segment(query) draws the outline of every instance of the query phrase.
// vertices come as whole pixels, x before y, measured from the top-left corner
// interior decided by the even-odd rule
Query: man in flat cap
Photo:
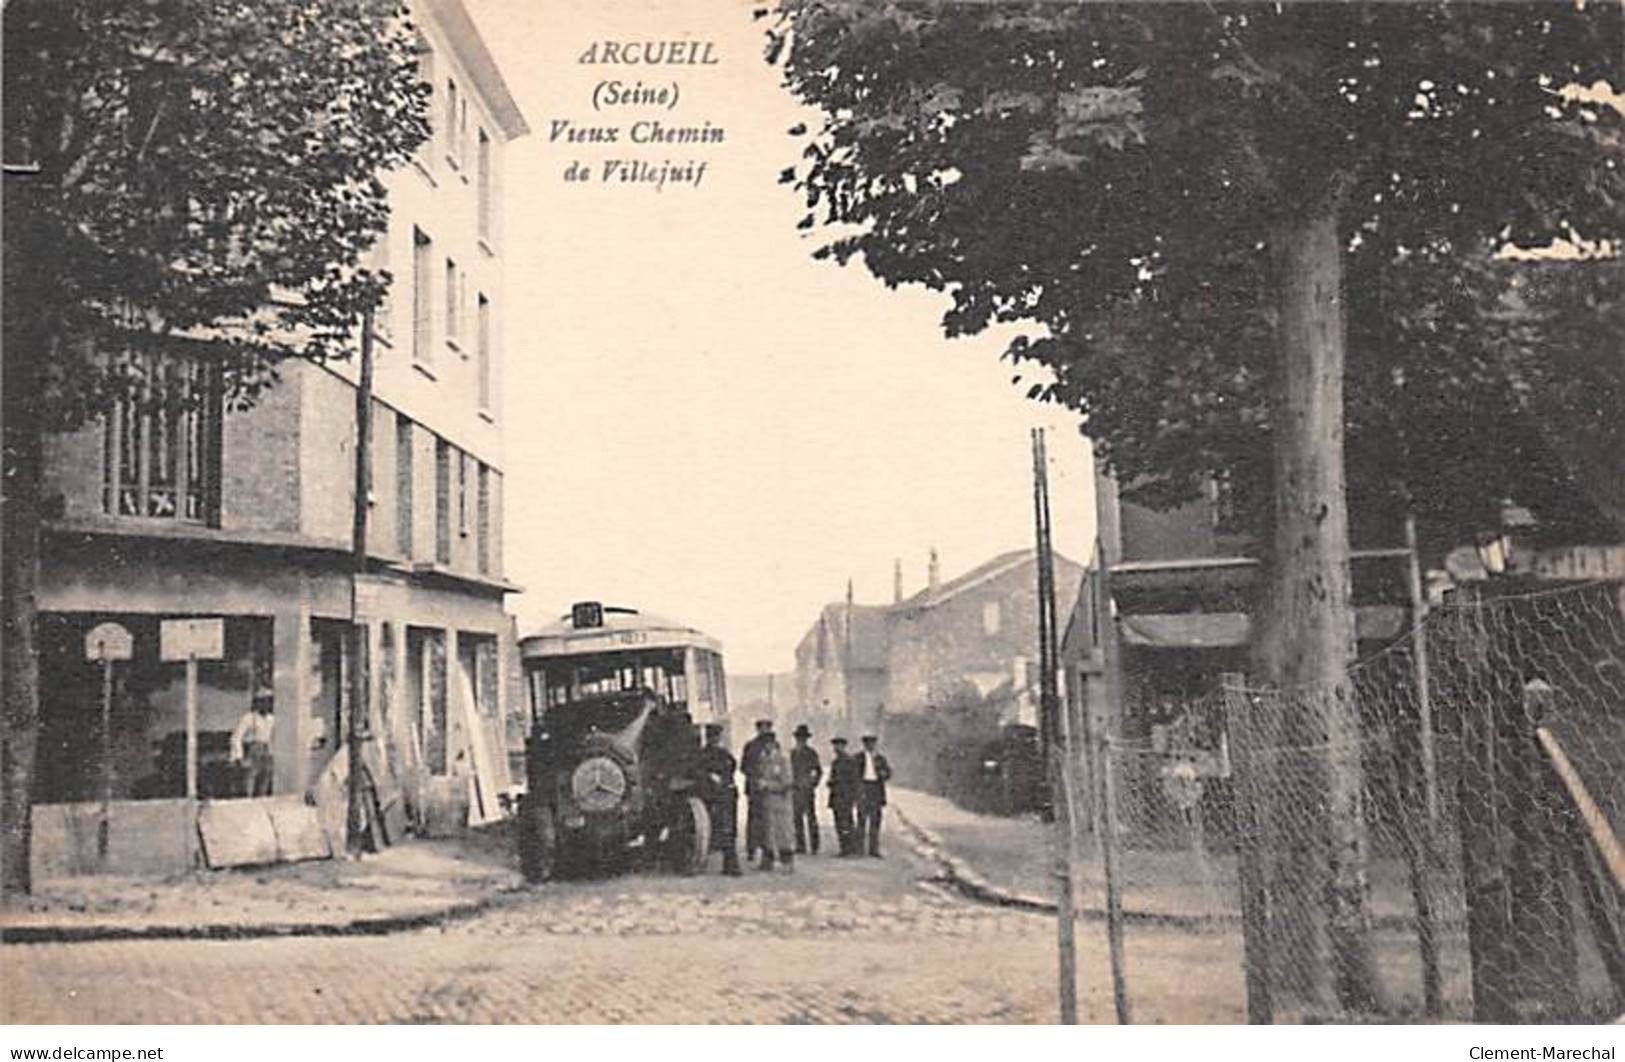
[[[854,758],[859,761],[858,776],[860,786],[857,803],[859,843],[871,857],[881,858],[879,842],[883,811],[886,801],[886,784],[892,774],[885,757],[877,751],[878,737],[872,734],[862,736],[862,751]]]
[[[765,808],[761,806],[761,795],[756,784],[761,759],[770,744],[774,744],[773,725],[772,719],[758,719],[755,724],[756,733],[743,747],[739,761],[739,767],[745,778],[747,807],[746,856],[747,861],[753,860],[757,852],[765,848]]]
[[[793,781],[792,801],[795,826],[795,849],[798,854],[818,854],[820,842],[816,813],[816,789],[824,774],[817,752],[808,744],[812,733],[805,723],[797,726],[793,734],[796,743],[790,753]]]
[[[737,791],[735,781],[736,761],[723,742],[724,726],[719,723],[707,723],[704,727],[705,744],[699,754],[700,795],[706,807],[712,826],[710,850],[723,852],[723,873],[729,876],[741,876],[737,845]]]
[[[848,740],[840,735],[831,740],[832,752],[827,783],[828,793],[827,805],[830,809],[839,847],[839,856],[853,856],[857,851],[854,816],[859,787],[858,777],[861,767],[857,757],[847,754]]]

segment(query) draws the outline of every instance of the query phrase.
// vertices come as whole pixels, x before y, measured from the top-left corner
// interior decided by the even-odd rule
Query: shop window
[[[309,655],[310,677],[308,714],[312,723],[312,737],[309,745],[314,771],[319,772],[342,744],[349,703],[349,623],[340,620],[312,619],[310,625],[311,650]]]
[[[461,632],[458,639],[458,650],[465,683],[464,689],[473,696],[477,714],[482,717],[494,718],[497,714],[499,699],[498,693],[497,644],[495,636],[475,633]]]
[[[407,666],[405,674],[408,711],[408,724],[416,740],[423,765],[433,775],[442,776],[448,773],[447,741],[448,715],[448,692],[447,655],[444,630],[409,627],[407,633]]]
[[[40,615],[40,710],[33,798],[37,804],[100,800],[105,779],[111,779],[114,800],[182,798],[186,791],[186,703],[185,664],[160,660],[160,617],[151,614],[49,613]],[[272,697],[273,717],[281,724],[285,708],[274,701],[272,619],[258,616],[225,616],[223,659],[198,662],[199,795],[218,800],[241,795],[242,774],[230,761],[230,734],[257,694]],[[114,663],[109,755],[103,752],[101,666],[84,658],[84,636],[101,622],[117,622],[132,634],[133,659]]]

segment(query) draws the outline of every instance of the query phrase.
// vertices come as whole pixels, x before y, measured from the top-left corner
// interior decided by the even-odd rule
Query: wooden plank
[[[277,836],[261,799],[207,801],[200,809],[198,822],[205,865],[213,869],[270,864],[277,862],[279,853]]]
[[[279,860],[289,862],[332,858],[333,848],[316,809],[298,797],[279,797],[263,801],[268,818],[276,835]]]

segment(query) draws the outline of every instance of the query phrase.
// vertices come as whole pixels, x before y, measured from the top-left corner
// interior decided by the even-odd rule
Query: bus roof
[[[721,642],[698,630],[667,619],[627,609],[605,607],[602,611],[602,626],[576,629],[569,614],[520,640],[521,655],[526,658],[573,656],[645,649],[679,649],[691,647],[722,653]]]

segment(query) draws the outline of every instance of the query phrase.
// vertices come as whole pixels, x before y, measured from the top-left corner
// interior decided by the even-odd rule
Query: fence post
[[[1549,711],[1556,690],[1538,677],[1522,684],[1519,710],[1508,729],[1513,751],[1506,768],[1514,783],[1512,866],[1508,869],[1514,937],[1522,946],[1518,962],[1521,1021],[1574,1021],[1578,996],[1578,960],[1570,901],[1565,887],[1568,865],[1561,848],[1568,832],[1557,793],[1557,781],[1546,767],[1536,731]]]
[[[1105,692],[1104,717],[1093,729],[1093,773],[1098,781],[1100,840],[1106,889],[1108,941],[1112,972],[1116,1016],[1119,1024],[1129,1024],[1131,1019],[1125,983],[1121,896],[1118,874],[1118,807],[1113,759],[1112,739],[1120,731],[1113,721],[1121,718],[1122,704],[1121,658],[1111,587],[1110,565],[1097,542],[1099,589],[1096,600]]]
[[[1510,896],[1504,874],[1498,759],[1497,694],[1481,592],[1475,589],[1470,606],[1461,611],[1463,672],[1472,681],[1463,708],[1461,766],[1458,785],[1458,821],[1471,969],[1473,1020],[1482,1023],[1508,1024],[1517,1021],[1509,947],[1512,935]]]
[[[1266,876],[1255,770],[1255,730],[1246,693],[1244,675],[1228,672],[1221,676],[1229,747],[1234,778],[1234,810],[1240,896],[1243,925],[1244,963],[1248,1021],[1253,1024],[1271,1024],[1273,1020],[1271,989]]]

